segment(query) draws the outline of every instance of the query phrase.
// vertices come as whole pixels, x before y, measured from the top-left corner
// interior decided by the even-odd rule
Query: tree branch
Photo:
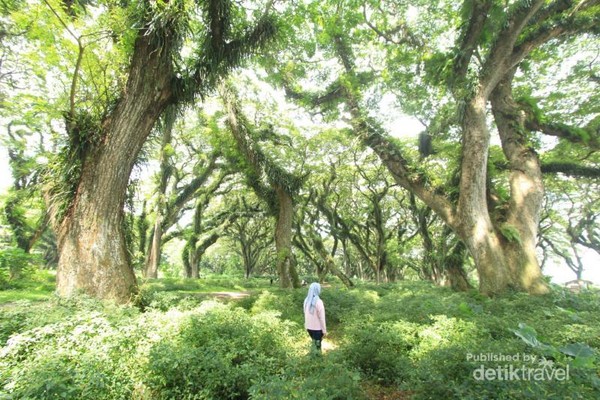
[[[535,14],[544,4],[544,0],[522,0],[517,3],[514,9],[506,22],[505,26],[497,36],[495,42],[483,67],[481,74],[481,86],[483,90],[484,97],[487,98],[491,92],[502,78],[506,72],[510,70],[511,66],[509,60],[513,53],[514,47],[520,35],[530,20]]]
[[[532,22],[538,24],[515,46],[510,62],[510,66],[514,67],[524,59],[535,49],[551,40],[562,36],[589,31],[597,32],[600,25],[600,13],[595,13],[591,16],[582,15],[583,11],[587,10],[594,5],[600,4],[600,0],[584,1],[575,7],[569,12],[574,3],[572,0],[558,0],[539,13]]]
[[[462,32],[460,40],[460,46],[458,47],[454,61],[454,70],[455,82],[462,82],[465,78],[472,55],[476,48],[488,17],[488,13],[493,3],[491,0],[472,0],[472,10],[466,27]]]
[[[423,46],[422,42],[412,34],[405,23],[400,23],[395,27],[391,29],[386,31],[382,31],[369,21],[367,17],[366,10],[366,2],[363,6],[363,14],[364,20],[367,25],[371,29],[379,36],[389,42],[399,45],[406,44],[414,46]],[[392,36],[400,32],[402,33],[400,39],[394,39]]]
[[[578,164],[565,162],[550,162],[546,163],[542,163],[541,167],[542,173],[549,174],[553,174],[560,173],[564,174],[568,176],[586,178],[600,178],[600,168],[594,167],[583,166]]]
[[[583,128],[575,127],[560,123],[543,123],[529,118],[526,123],[526,127],[531,130],[538,131],[550,136],[553,136],[565,139],[573,143],[581,143],[586,145],[593,150],[600,150],[600,138],[595,133]]]

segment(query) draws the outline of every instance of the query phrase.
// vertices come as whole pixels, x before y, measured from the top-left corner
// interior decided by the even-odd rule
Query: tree
[[[98,31],[79,34],[81,27],[92,18],[83,8],[72,9],[76,17],[65,15],[64,10],[53,1],[43,3],[64,29],[51,31],[50,35],[68,34],[77,44],[65,118],[65,129],[68,139],[49,177],[53,184],[46,194],[53,226],[57,236],[60,256],[57,277],[57,290],[63,297],[81,290],[93,296],[127,303],[136,289],[136,281],[126,249],[122,227],[124,201],[130,174],[141,148],[156,122],[168,106],[180,106],[211,90],[217,81],[274,36],[276,27],[268,11],[247,20],[233,18],[236,6],[230,1],[210,0],[196,6],[184,1],[160,2],[137,1],[121,5],[111,2],[99,4],[104,15],[96,21],[114,23],[109,27],[103,26]],[[94,69],[86,70],[85,56],[92,56],[91,48],[99,43],[127,49],[127,61],[119,66],[122,79],[113,79],[114,84],[93,93],[93,88],[81,86],[87,81],[98,84],[102,67],[108,65],[110,59],[96,60]],[[188,32],[193,32],[193,46],[190,58],[182,59],[181,50]],[[115,15],[121,17],[121,27],[109,18]],[[86,96],[97,101],[85,102]],[[34,5],[36,13],[41,6]]]
[[[199,271],[201,259],[207,249],[218,241],[221,237],[225,236],[227,228],[238,218],[237,213],[228,209],[218,210],[207,217],[206,210],[212,200],[228,193],[232,188],[226,187],[223,191],[216,192],[223,183],[225,177],[229,175],[229,171],[225,170],[208,186],[203,190],[198,192],[194,212],[191,228],[184,231],[184,237],[186,237],[186,244],[182,255],[185,268],[185,276],[189,278],[199,278]]]
[[[415,223],[418,228],[418,233],[422,240],[423,250],[423,260],[421,266],[417,270],[420,277],[438,284],[449,284],[455,291],[466,291],[472,287],[469,281],[464,266],[466,262],[466,249],[463,243],[454,234],[448,226],[442,226],[439,217],[427,206],[418,204],[415,196],[411,194],[410,199],[410,207]]]
[[[148,247],[145,272],[145,277],[156,278],[160,261],[160,254],[165,235],[170,228],[180,220],[183,214],[191,208],[190,204],[196,201],[193,234],[200,235],[197,221],[206,205],[231,172],[220,160],[220,152],[209,144],[211,132],[205,132],[208,128],[201,129],[201,124],[208,122],[202,118],[195,118],[189,113],[184,118],[185,122],[177,125],[177,129],[172,133],[175,116],[166,117],[161,140],[159,154],[160,166],[156,176],[157,184],[155,198],[154,227],[151,232],[151,239]],[[192,270],[197,270],[196,255],[190,258]],[[197,273],[190,272],[190,276],[198,277]]]
[[[137,288],[127,247],[133,232],[135,209],[126,205],[132,189],[131,172],[147,139],[161,118],[169,121],[167,110],[180,113],[198,97],[204,98],[236,67],[259,50],[271,53],[252,68],[253,73],[282,88],[287,97],[310,113],[319,132],[333,126],[370,149],[339,182],[324,173],[302,191],[307,174],[341,166],[340,161],[299,161],[282,131],[297,132],[293,124],[264,109],[259,90],[238,79],[245,89],[239,96],[224,95],[226,124],[235,139],[233,148],[221,148],[274,216],[278,271],[283,286],[297,284],[292,251],[294,222],[300,235],[295,241],[324,271],[337,268],[336,257],[341,250],[347,276],[353,254],[362,275],[372,273],[376,280],[392,279],[401,261],[398,249],[414,245],[419,237],[427,250],[446,254],[424,260],[429,268],[417,268],[422,275],[439,282],[447,278],[460,285],[467,251],[477,270],[481,292],[492,295],[510,289],[543,294],[547,289],[536,253],[540,233],[539,222],[550,176],[571,183],[597,180],[600,170],[598,64],[594,62],[600,8],[596,0],[499,2],[495,0],[429,1],[351,0],[276,4],[284,18],[275,23],[271,14],[274,2],[268,0],[253,7],[229,0],[97,2],[3,2],[0,41],[0,110],[9,124],[13,173],[26,170],[31,157],[22,145],[25,137],[41,131],[39,155],[50,148],[54,154],[47,164],[43,192],[59,250],[58,289],[63,296],[79,291],[125,303]],[[155,275],[161,243],[177,234],[185,235],[190,275],[204,249],[220,235],[228,217],[208,227],[205,213],[210,189],[222,178],[217,152],[210,152],[194,175],[171,176],[170,150],[172,138],[164,136],[162,161],[148,263],[148,275]],[[570,221],[566,214],[550,216],[564,221],[563,243],[552,250],[574,261],[581,246],[597,248],[595,199],[580,200],[569,188],[568,193],[585,211]],[[38,232],[19,211],[36,197],[24,191],[6,203],[15,241],[25,249]],[[392,120],[402,111],[424,126],[418,141],[397,139],[402,128]],[[166,233],[184,213],[195,211],[193,227]],[[265,49],[265,45],[278,31],[285,45]],[[219,112],[213,120],[202,122],[223,132]],[[299,219],[295,208],[300,201],[306,208]],[[409,206],[416,212],[414,221],[405,216]],[[146,241],[147,226],[140,222],[139,229]],[[407,257],[406,264],[423,265]],[[321,226],[314,230],[307,220]]]
[[[42,159],[48,156],[50,150],[47,145],[48,130],[44,127],[44,120],[38,115],[48,110],[43,104],[43,100],[48,94],[48,90],[16,49],[26,46],[26,30],[11,22],[10,15],[19,9],[19,2],[7,1],[0,4],[0,13],[3,17],[0,23],[0,114],[5,120],[3,126],[6,130],[2,135],[0,142],[6,149],[8,154],[8,164],[13,180],[12,186],[3,200],[2,217],[10,229],[13,243],[28,254],[41,239],[47,246],[52,247],[52,237],[46,233],[48,226],[47,213],[40,195],[40,177],[43,166]],[[26,79],[28,84],[26,88],[21,87]],[[24,99],[30,99],[34,104],[30,103]]]
[[[227,125],[233,136],[239,153],[243,159],[243,169],[248,185],[254,190],[255,194],[267,204],[269,211],[275,218],[275,241],[277,265],[280,286],[284,288],[301,286],[292,259],[292,231],[294,211],[294,197],[301,185],[302,178],[289,172],[273,161],[260,149],[254,136],[255,131],[243,113],[234,94],[230,89],[223,89],[222,94],[227,112]],[[268,137],[274,135],[271,126],[265,126],[262,133]],[[267,181],[266,186],[262,181],[264,176]]]
[[[236,244],[236,250],[239,254],[243,262],[246,279],[250,278],[251,275],[260,264],[264,264],[274,239],[272,226],[268,218],[264,218],[269,214],[266,211],[262,210],[256,205],[248,204],[246,200],[242,197],[237,208],[237,217],[229,226],[227,230],[227,234]]]
[[[298,216],[297,228],[298,234],[294,239],[295,244],[317,267],[318,275],[322,278],[328,272],[332,272],[348,286],[352,286],[348,276],[353,266],[349,263],[349,246],[354,247],[360,255],[359,260],[369,267],[365,273],[370,274],[378,281],[395,279],[403,254],[393,259],[399,262],[391,263],[389,257],[389,249],[395,246],[400,246],[404,240],[396,234],[402,229],[408,230],[407,224],[410,220],[400,215],[405,208],[401,203],[402,197],[385,169],[378,162],[371,150],[360,145],[354,145],[338,130],[323,131],[311,138],[308,150],[304,153],[309,174],[304,189],[302,204]],[[340,249],[346,273],[338,269],[335,258]],[[324,249],[331,244],[331,250]]]
[[[160,145],[158,181],[156,206],[155,209],[155,220],[148,251],[144,272],[144,276],[148,278],[157,278],[158,268],[160,263],[161,247],[161,242],[163,234],[163,215],[165,208],[167,185],[172,172],[171,163],[169,159],[172,151],[172,133],[175,115],[172,109],[165,113],[164,120],[164,124],[161,128],[162,137]]]
[[[339,105],[343,105],[354,134],[376,153],[399,185],[413,193],[444,220],[462,240],[474,260],[478,272],[480,291],[491,296],[511,288],[536,294],[549,290],[542,277],[535,251],[540,210],[543,197],[542,166],[530,138],[534,135],[531,115],[512,97],[515,72],[526,62],[535,62],[534,54],[552,41],[560,41],[583,32],[595,32],[600,12],[595,2],[558,2],[545,5],[544,1],[518,2],[505,7],[492,1],[464,1],[457,28],[451,20],[457,15],[444,3],[428,8],[428,21],[435,20],[438,26],[430,29],[451,28],[456,34],[455,48],[450,51],[439,49],[438,37],[423,37],[402,18],[408,9],[401,5],[401,15],[394,16],[383,7],[365,2],[362,15],[351,7],[352,1],[332,6],[328,4],[312,5],[306,13],[314,24],[321,51],[336,60],[339,67],[320,93],[301,92],[297,81],[307,73],[302,68],[282,61],[279,81],[285,86],[289,97],[324,112],[337,113]],[[418,88],[401,94],[419,100],[419,90],[441,93],[443,101],[435,108],[440,112],[425,121],[432,133],[440,128],[456,127],[460,140],[460,157],[456,162],[459,179],[457,200],[448,197],[424,167],[425,163],[409,156],[404,148],[387,135],[385,127],[369,111],[367,93],[380,76],[398,76],[416,68],[417,77],[412,81]],[[489,117],[495,120],[507,171],[501,178],[489,174],[491,135],[488,126]],[[383,41],[383,56],[389,55],[388,67],[379,73],[356,54],[377,40]],[[403,83],[389,88],[404,90],[412,83],[404,77]],[[572,135],[561,134],[565,139],[579,137],[577,129],[567,129]],[[595,133],[586,130],[588,144],[595,144]],[[454,104],[456,115],[448,114],[446,104]],[[416,110],[415,100],[408,100],[407,110]],[[545,133],[551,129],[539,126],[534,131]],[[423,44],[427,51],[414,54]],[[371,32],[365,29],[356,23],[367,24]],[[422,104],[430,103],[430,97],[424,97]],[[377,21],[368,20],[367,15],[377,17]],[[452,169],[449,158],[443,162]]]
[[[25,252],[28,253],[42,236],[48,225],[47,215],[40,198],[38,189],[39,167],[34,158],[26,155],[26,139],[29,135],[25,129],[19,129],[14,133],[13,123],[8,123],[7,128],[7,134],[6,147],[8,151],[9,163],[13,176],[13,185],[5,200],[3,209],[4,217],[10,228],[17,246]],[[31,215],[33,210],[37,210],[33,217]]]
[[[540,227],[540,243],[542,250],[542,267],[552,258],[562,260],[575,275],[575,279],[582,280],[585,266],[583,256],[585,250],[599,252],[598,240],[599,234],[597,221],[599,204],[597,183],[593,180],[588,181],[580,179],[576,182],[563,176],[546,177],[546,188],[547,198],[544,205]]]

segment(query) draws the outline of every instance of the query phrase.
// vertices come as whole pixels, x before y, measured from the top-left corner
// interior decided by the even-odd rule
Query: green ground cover
[[[53,276],[37,273],[18,287],[0,292],[0,399],[353,399],[376,398],[399,399],[581,399],[600,398],[600,294],[590,290],[577,295],[556,287],[550,295],[540,297],[512,294],[492,299],[480,296],[477,292],[457,293],[421,282],[402,282],[382,285],[360,284],[352,291],[336,284],[323,288],[330,334],[322,358],[310,354],[310,342],[302,327],[301,305],[307,289],[283,290],[270,285],[269,280],[210,276],[200,280],[165,279],[141,282],[140,306],[114,306],[81,296],[66,300],[53,296]]]

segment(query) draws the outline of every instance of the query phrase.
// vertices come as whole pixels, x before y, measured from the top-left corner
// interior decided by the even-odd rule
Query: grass
[[[0,305],[2,304],[14,302],[22,300],[36,301],[40,301],[47,300],[52,297],[53,291],[49,291],[44,287],[40,288],[36,288],[24,290],[22,289],[12,289],[0,291]]]
[[[248,279],[232,276],[209,275],[199,279],[168,278],[144,280],[144,278],[138,279],[140,286],[143,290],[188,293],[205,293],[229,291],[247,291],[253,289],[266,289],[272,286],[267,278],[252,278]]]
[[[12,283],[10,288],[4,290],[0,290],[0,305],[22,300],[37,301],[47,300],[53,297],[56,283],[55,271],[39,270],[33,274],[22,280]]]
[[[268,278],[252,278],[248,279],[218,275],[209,275],[200,279],[169,278],[153,279],[138,278],[138,283],[141,291],[147,293],[172,293],[182,298],[192,295],[205,299],[216,293],[225,292],[245,292],[250,293],[262,290],[267,290],[276,288],[275,284],[271,285]],[[12,283],[10,288],[0,291],[0,305],[23,300],[36,301],[50,300],[54,295],[56,287],[56,271],[38,270],[33,275],[21,280]]]

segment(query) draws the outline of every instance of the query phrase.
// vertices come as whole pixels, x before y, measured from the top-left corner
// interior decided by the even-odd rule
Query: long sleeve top
[[[306,306],[304,310],[305,320],[305,328],[311,330],[322,330],[325,335],[327,333],[326,324],[325,309],[323,301],[320,298],[316,303],[314,312],[312,315],[309,310],[309,305]]]

